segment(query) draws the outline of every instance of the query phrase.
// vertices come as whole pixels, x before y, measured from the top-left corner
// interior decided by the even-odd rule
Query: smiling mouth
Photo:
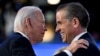
[[[62,33],[60,34],[62,39],[63,39],[63,35],[65,34]]]
[[[60,33],[61,36],[65,35],[63,34],[65,33]]]

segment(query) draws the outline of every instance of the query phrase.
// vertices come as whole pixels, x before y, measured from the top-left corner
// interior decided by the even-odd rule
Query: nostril
[[[60,29],[56,28],[55,32],[60,32]]]
[[[47,31],[47,28],[45,26],[44,31]]]

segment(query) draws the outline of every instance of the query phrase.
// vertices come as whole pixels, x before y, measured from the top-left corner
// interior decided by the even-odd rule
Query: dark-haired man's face
[[[69,20],[65,17],[65,11],[61,10],[57,12],[56,15],[56,20],[57,26],[56,27],[56,31],[59,31],[61,35],[63,43],[64,42],[68,42],[68,43],[72,40],[73,34],[73,30],[74,30],[73,26],[73,22]]]

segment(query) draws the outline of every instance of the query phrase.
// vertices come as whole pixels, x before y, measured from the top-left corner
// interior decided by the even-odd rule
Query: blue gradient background
[[[39,43],[41,44],[37,44],[33,46],[35,52],[37,56],[53,56],[54,52],[60,48],[66,46],[68,46],[68,44],[60,43]],[[100,49],[100,43],[97,43],[97,45]]]

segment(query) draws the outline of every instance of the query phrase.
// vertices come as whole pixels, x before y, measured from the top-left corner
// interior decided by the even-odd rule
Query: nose
[[[47,28],[45,24],[44,27],[44,31],[47,31]]]
[[[56,26],[55,32],[59,32],[60,30],[58,26]]]

